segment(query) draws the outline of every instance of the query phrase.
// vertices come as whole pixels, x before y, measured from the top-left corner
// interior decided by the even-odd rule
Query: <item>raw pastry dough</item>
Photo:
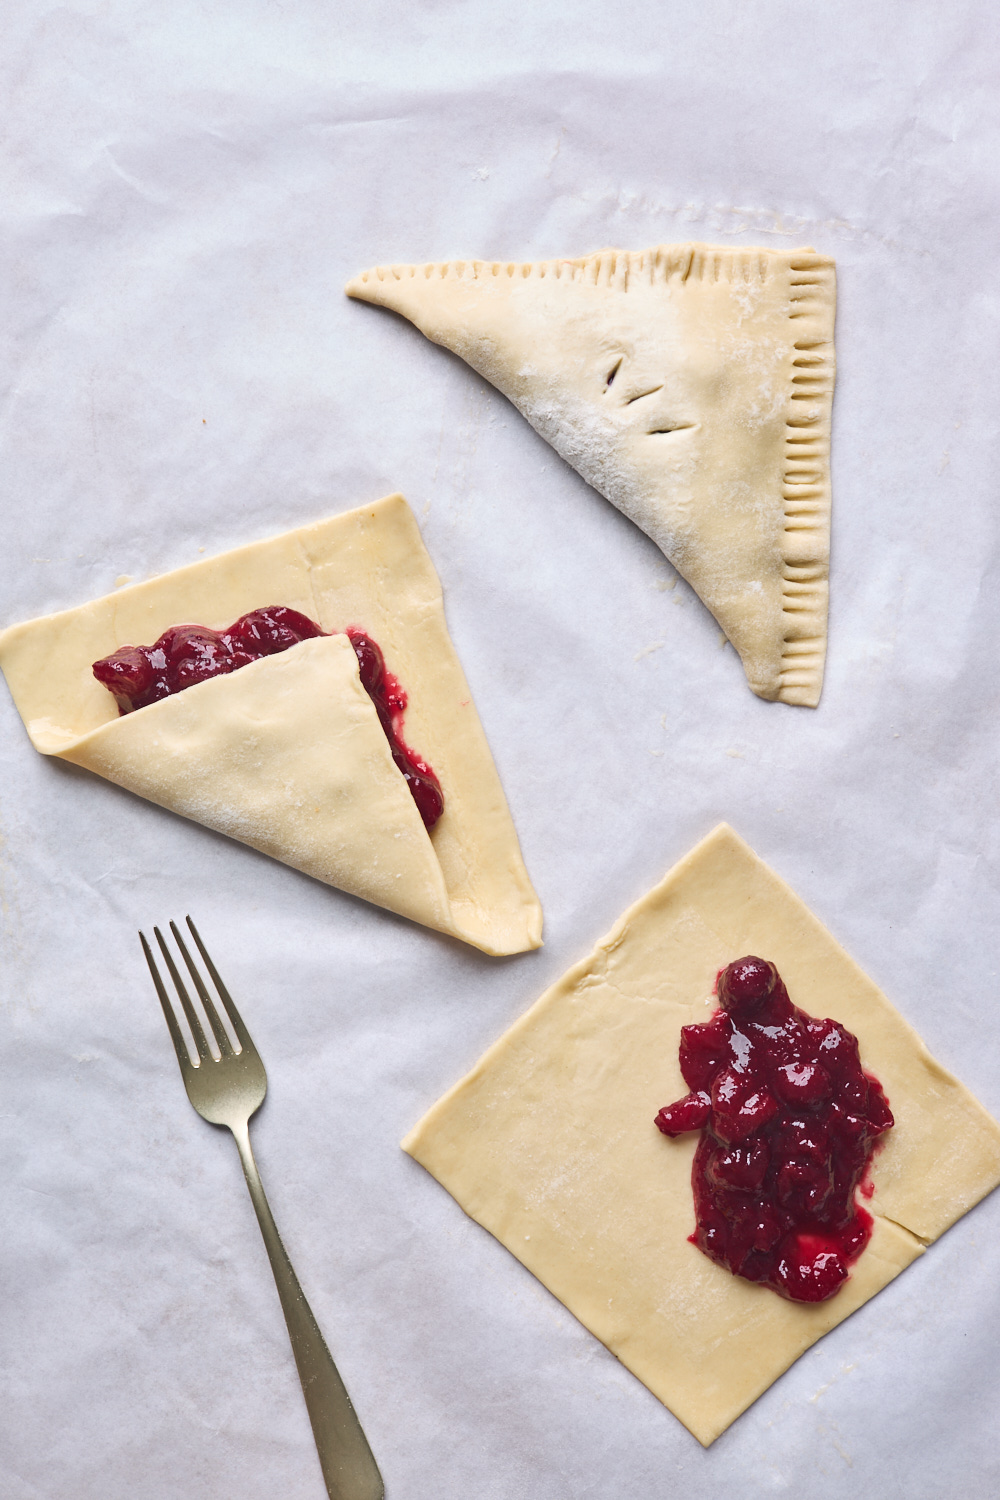
[[[967,1090],[934,1061],[917,1035],[787,886],[724,824],[715,830],[621,918],[611,932],[487,1052],[470,1074],[436,1104],[403,1143],[476,1220],[495,1235],[707,1445],[816,1340],[879,1291],[961,1215],[1000,1182],[1000,1129]],[[842,1291],[825,1304],[796,1304],[731,1275],[687,1242],[694,1223],[690,1175],[695,1138],[666,1142],[652,1123],[659,1107],[686,1091],[677,1062],[680,1027],[711,1014],[714,977],[725,963],[751,952],[775,962],[796,1002],[816,1017],[834,1017],[859,1037],[863,1064],[883,1083],[897,1123],[874,1162],[873,1236]]]
[[[79,764],[140,795],[247,843],[317,878],[498,955],[539,946],[542,912],[525,870],[499,779],[445,624],[440,585],[407,502],[396,495],[329,520],[220,555],[74,609],[13,627],[0,635],[0,663],[35,748]],[[119,718],[114,697],[92,677],[92,663],[124,644],[151,643],[167,626],[194,621],[219,629],[246,611],[276,602],[298,609],[329,631],[358,625],[373,636],[409,695],[405,736],[431,764],[444,787],[445,810],[429,837],[360,679],[355,652],[344,634],[309,641]]]
[[[752,691],[764,698],[815,707],[820,697],[825,659],[829,552],[829,435],[834,376],[835,265],[809,248],[792,251],[688,245],[665,245],[634,254],[610,249],[584,258],[523,264],[471,261],[372,269],[348,282],[347,294],[401,312],[431,339],[455,351],[506,395],[566,460],[652,538],[710,609],[739,653]]]

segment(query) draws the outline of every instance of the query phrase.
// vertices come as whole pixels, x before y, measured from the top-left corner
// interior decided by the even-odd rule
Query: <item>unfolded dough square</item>
[[[814,707],[820,698],[826,651],[830,497],[829,446],[834,377],[835,263],[809,248],[789,250],[680,244],[633,252],[611,249],[587,256],[521,264],[481,260],[372,268],[347,283],[349,296],[393,309],[411,320],[427,337],[457,353],[504,394],[569,464],[649,535],[709,607],[739,654],[752,690],[763,698]]]
[[[1000,1182],[1000,1128],[966,1089],[934,1061],[918,1036],[797,897],[729,828],[722,824],[626,913],[590,955],[553,986],[426,1115],[402,1146],[446,1187],[466,1211],[509,1249],[707,1446],[807,1348],[886,1285],[959,1217]],[[695,1225],[690,1177],[695,1138],[667,1142],[653,1124],[658,1108],[687,1092],[677,1064],[680,1028],[710,1016],[717,971],[748,952],[775,962],[794,1002],[815,1016],[836,1018],[859,1038],[862,1064],[882,1082],[897,1122],[874,1161],[873,1234],[843,1289],[828,1302],[810,1305],[787,1301],[711,1262],[686,1239]]]
[[[15,626],[0,634],[0,663],[35,748],[79,764],[140,795],[241,841],[332,885],[499,955],[539,946],[542,912],[529,880],[495,766],[445,623],[440,585],[413,515],[402,496],[394,495],[321,522],[225,553],[73,609]],[[291,606],[332,632],[119,717],[115,698],[93,677],[92,664],[126,644],[152,644],[168,626],[189,622],[223,629],[247,611],[276,604]],[[351,625],[371,634],[407,693],[406,738],[430,763],[442,783],[446,809],[428,835],[359,676],[357,657],[344,631]]]

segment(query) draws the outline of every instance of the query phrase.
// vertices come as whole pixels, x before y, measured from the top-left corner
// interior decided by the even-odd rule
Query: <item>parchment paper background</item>
[[[776,0],[606,3],[268,0],[10,0],[2,22],[3,197],[2,624],[61,608],[204,555],[403,489],[416,510],[445,587],[447,611],[546,914],[545,949],[498,962],[350,899],[34,751],[0,689],[2,945],[0,1023],[0,1495],[6,1500],[313,1500],[323,1489],[281,1316],[233,1144],[189,1108],[136,940],[136,927],[194,913],[265,1057],[271,1088],[254,1139],[276,1218],[383,1467],[389,1500],[618,1500],[992,1496],[998,1489],[1000,1197],[983,1204],[871,1304],[815,1347],[708,1452],[401,1150],[397,1140],[502,1030],[698,838],[725,818],[789,881],[987,1108],[1000,1113],[1000,1010],[997,1003],[997,13],[985,1],[794,4]],[[755,701],[714,623],[645,537],[582,483],[492,389],[402,321],[342,296],[345,278],[372,264],[471,255],[521,259],[687,239],[790,247],[809,243],[839,260],[832,612],[827,688],[817,713]]]

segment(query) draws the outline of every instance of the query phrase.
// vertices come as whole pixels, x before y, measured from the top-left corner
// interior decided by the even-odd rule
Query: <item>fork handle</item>
[[[330,1500],[384,1500],[383,1481],[348,1394],[300,1286],[273,1219],[251,1149],[248,1122],[241,1126],[231,1126],[277,1287]]]

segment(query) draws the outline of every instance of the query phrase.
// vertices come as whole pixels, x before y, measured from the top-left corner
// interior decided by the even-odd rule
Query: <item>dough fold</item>
[[[496,955],[525,951],[541,942],[541,909],[528,877],[495,767],[446,627],[440,586],[411,511],[397,494],[323,522],[220,555],[74,609],[12,627],[0,635],[0,663],[35,748],[72,761],[164,807],[252,846],[323,881]],[[196,622],[220,629],[251,609],[279,603],[297,609],[332,632],[119,718],[113,696],[92,677],[92,663],[125,644],[151,644],[169,625]],[[403,735],[435,769],[444,790],[445,812],[428,835],[359,677],[356,653],[343,631],[353,625],[375,638],[409,697]]]

